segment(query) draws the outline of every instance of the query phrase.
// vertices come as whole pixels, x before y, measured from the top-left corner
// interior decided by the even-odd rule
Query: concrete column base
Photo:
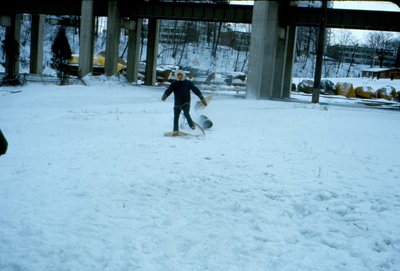
[[[121,20],[119,6],[119,0],[109,0],[108,5],[108,12],[107,29],[106,52],[105,74],[108,76],[112,76],[118,72],[117,68],[118,64],[119,54],[119,49],[121,26]]]
[[[139,55],[140,43],[140,39],[141,27],[142,23],[140,19],[135,22],[131,22],[131,27],[127,30],[129,30],[128,44],[127,61],[127,68],[126,75],[128,82],[137,82],[138,78]]]
[[[43,70],[43,47],[44,31],[45,15],[32,15],[31,24],[31,39],[30,62],[30,73],[35,74],[42,74]]]
[[[93,4],[93,0],[83,0],[81,6],[80,32],[79,63],[78,76],[83,77],[89,73],[93,70],[94,32],[94,19]]]
[[[247,93],[246,98],[255,99],[281,99],[291,94],[286,89],[288,84],[287,81],[290,80],[293,61],[294,40],[288,40],[294,35],[286,29],[279,26],[279,19],[278,15],[279,1],[254,1],[253,18],[251,39],[250,46],[249,67],[247,89]]]
[[[145,81],[145,85],[155,85],[156,83],[156,70],[158,49],[159,31],[159,20],[151,18],[149,19],[148,30],[148,40],[147,49],[146,62]]]

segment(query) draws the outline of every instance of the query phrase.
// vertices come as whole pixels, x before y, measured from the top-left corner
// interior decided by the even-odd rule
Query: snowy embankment
[[[117,82],[92,80],[88,86],[57,86],[32,83],[20,88],[0,88],[0,125],[9,142],[9,152],[0,158],[0,270],[253,270],[350,270],[355,271],[400,270],[400,163],[398,159],[400,140],[399,111],[329,105],[321,106],[307,103],[247,100],[235,95],[218,95],[203,112],[215,123],[203,138],[167,138],[162,135],[172,127],[172,97],[164,104],[160,99],[165,88],[123,85]]]

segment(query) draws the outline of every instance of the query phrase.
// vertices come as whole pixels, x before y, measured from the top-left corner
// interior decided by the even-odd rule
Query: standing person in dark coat
[[[174,120],[173,131],[178,133],[179,129],[179,119],[181,111],[183,111],[183,113],[186,118],[189,125],[191,129],[195,129],[195,124],[192,119],[189,112],[190,110],[190,105],[191,95],[190,91],[193,91],[199,98],[205,107],[207,106],[207,102],[199,89],[189,80],[185,79],[186,75],[184,71],[178,70],[176,73],[177,81],[174,81],[167,89],[162,96],[162,100],[165,101],[172,92],[174,92]]]
[[[8,144],[8,143],[6,139],[1,130],[0,128],[0,156],[5,154],[7,150]]]

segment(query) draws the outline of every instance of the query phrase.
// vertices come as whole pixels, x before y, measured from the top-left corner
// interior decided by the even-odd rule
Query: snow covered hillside
[[[0,127],[9,141],[9,150],[0,160],[0,271],[85,270],[252,270],[357,271],[400,270],[400,163],[398,159],[400,140],[399,111],[373,109],[361,106],[336,103],[316,105],[301,101],[296,93],[290,102],[243,99],[241,94],[219,93],[203,111],[192,110],[192,115],[205,114],[215,123],[203,138],[163,137],[164,132],[172,129],[173,97],[161,102],[164,87],[133,86],[102,77],[86,78],[90,86],[73,85],[61,87],[50,84],[32,83],[16,88],[0,87]]]

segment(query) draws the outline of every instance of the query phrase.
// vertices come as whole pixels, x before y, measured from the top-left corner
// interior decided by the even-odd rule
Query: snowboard
[[[213,126],[213,122],[206,116],[201,114],[196,117],[195,118],[199,125],[204,129],[209,129]],[[197,101],[197,102],[194,107],[196,111],[198,111],[204,109],[205,107],[202,103],[201,101]],[[208,105],[212,99],[218,94],[215,93],[213,93],[205,97],[205,99],[207,102]]]
[[[200,115],[197,119],[197,121],[202,128],[205,129],[209,129],[213,126],[213,122],[206,116],[204,115]]]

